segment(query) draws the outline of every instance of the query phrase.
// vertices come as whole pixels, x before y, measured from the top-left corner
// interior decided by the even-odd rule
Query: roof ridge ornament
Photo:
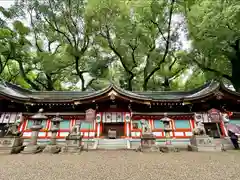
[[[214,93],[214,97],[215,96],[217,100],[219,100],[223,98],[224,94],[218,90]]]
[[[112,90],[108,93],[108,97],[109,96],[111,100],[115,100],[117,95],[119,94],[114,90]]]

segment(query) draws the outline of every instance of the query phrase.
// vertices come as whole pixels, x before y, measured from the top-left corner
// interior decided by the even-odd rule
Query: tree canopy
[[[239,36],[238,20],[240,5],[237,0],[212,2],[205,0],[200,1],[196,0],[169,1],[161,0],[139,1],[119,0],[46,0],[40,1],[36,0],[26,1],[16,0],[14,4],[9,8],[0,7],[0,78],[15,83],[23,87],[38,90],[64,90],[79,89],[83,91],[91,89],[101,89],[111,81],[123,88],[129,90],[187,90],[201,85],[211,79],[227,79],[237,91],[240,91],[240,83],[237,79],[240,72],[237,65],[240,65]],[[186,44],[191,44],[186,49]]]
[[[189,36],[192,41],[193,48],[192,53],[189,60],[196,64],[202,71],[206,72],[207,78],[223,78],[227,80],[232,84],[236,91],[240,92],[240,82],[238,79],[240,76],[240,72],[239,68],[240,62],[240,49],[239,43],[240,33],[239,29],[240,25],[238,19],[240,16],[240,2],[236,0],[229,1],[227,0],[216,1],[198,0],[188,2],[192,2],[186,7],[186,16],[188,27]]]

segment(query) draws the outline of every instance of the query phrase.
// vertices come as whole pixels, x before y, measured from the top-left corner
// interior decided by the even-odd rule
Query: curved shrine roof
[[[200,87],[190,91],[144,91],[146,92],[133,91],[133,92],[125,90],[113,84],[111,84],[107,87],[101,90],[97,91],[83,91],[85,92],[79,91],[35,91],[24,89],[16,85],[9,83],[5,82],[0,84],[0,96],[6,97],[10,99],[14,99],[22,101],[39,102],[65,102],[92,99],[106,95],[110,96],[111,93],[113,93],[126,97],[130,99],[134,99],[144,101],[179,101],[194,100],[198,99],[203,98],[217,92],[219,89],[223,89],[232,94],[240,97],[240,93],[235,92],[228,89],[221,83],[214,81],[212,81],[207,83]]]

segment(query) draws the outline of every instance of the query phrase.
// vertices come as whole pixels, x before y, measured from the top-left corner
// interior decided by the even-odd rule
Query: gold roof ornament
[[[218,91],[217,90],[214,94],[215,97],[217,97],[215,98],[219,100],[223,98],[224,94],[222,92]]]
[[[117,95],[118,95],[117,92],[116,92],[113,90],[109,92],[108,95],[109,96],[111,100],[115,100]]]
[[[151,102],[149,101],[144,101],[144,104],[151,105]]]
[[[82,103],[80,101],[76,101],[75,100],[74,105],[78,105]]]

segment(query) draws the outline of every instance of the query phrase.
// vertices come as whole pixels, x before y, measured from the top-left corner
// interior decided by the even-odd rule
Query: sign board
[[[220,111],[216,109],[212,109],[208,111],[208,115],[210,122],[220,122],[221,116],[220,115]]]
[[[96,110],[92,109],[87,109],[89,110],[86,110],[85,114],[86,112],[86,121],[89,122],[93,122],[96,118]]]

